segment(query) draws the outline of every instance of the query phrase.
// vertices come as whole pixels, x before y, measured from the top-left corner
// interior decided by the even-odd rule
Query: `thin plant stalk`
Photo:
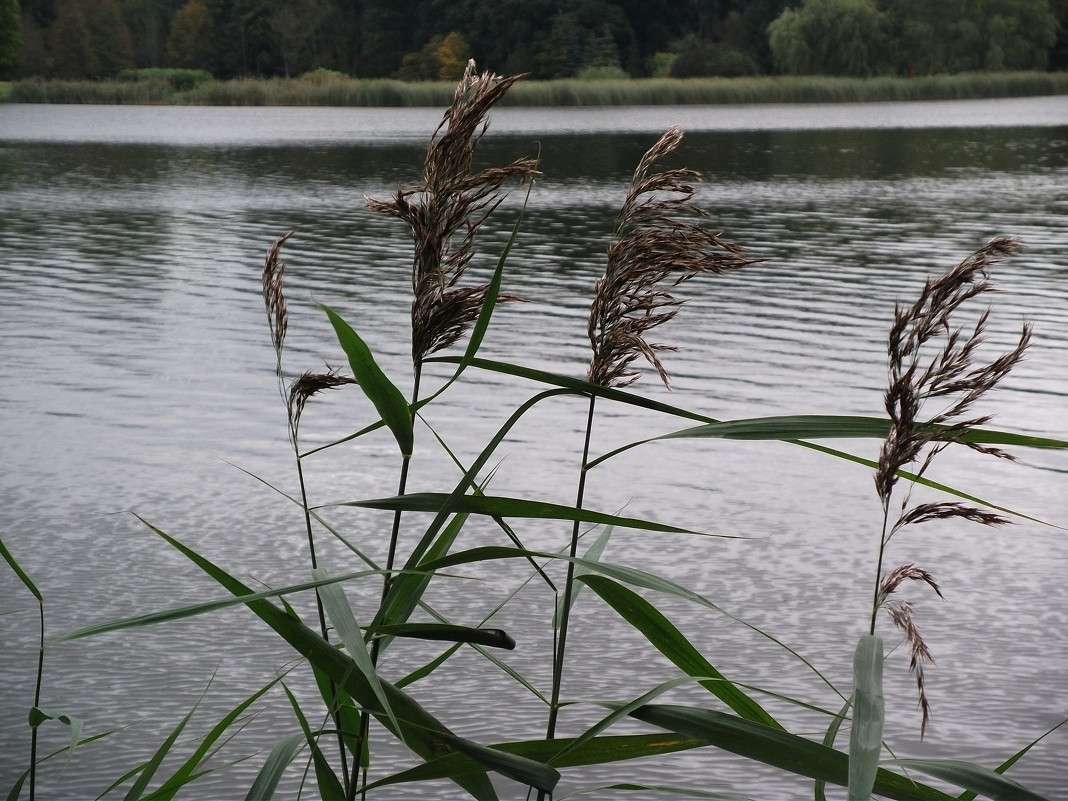
[[[571,559],[568,563],[563,591],[563,601],[560,607],[560,617],[557,623],[558,634],[554,641],[552,684],[546,733],[546,739],[554,739],[560,706],[560,700],[570,611],[574,589],[575,564],[574,559],[577,555],[578,543],[580,532],[580,521],[576,520],[573,526],[568,554]],[[596,396],[591,394],[585,431],[580,473],[576,493],[575,507],[580,509],[583,505],[592,432],[595,415]]]
[[[588,333],[593,353],[586,376],[590,382],[603,387],[626,387],[640,376],[631,363],[643,357],[670,390],[670,379],[657,354],[674,347],[646,341],[645,334],[675,317],[682,303],[660,286],[667,280],[677,285],[702,273],[723,273],[753,263],[742,255],[743,249],[726,241],[699,224],[681,221],[678,216],[704,216],[704,212],[691,203],[700,174],[690,169],[670,169],[652,173],[653,165],[679,147],[683,131],[673,126],[642,156],[629,185],[612,246],[608,250],[606,272],[597,284],[589,316]],[[569,561],[555,642],[550,706],[545,739],[555,739],[558,719],[575,571],[574,563]],[[575,506],[582,508],[588,470],[589,450],[595,418],[596,395],[590,396]],[[568,555],[576,557],[579,532],[578,522],[573,528]]]
[[[294,233],[290,232],[277,240],[267,254],[262,277],[263,294],[269,327],[276,356],[276,373],[279,391],[286,409],[289,439],[295,461],[308,546],[310,565],[313,571],[318,568],[315,540],[299,442],[299,425],[306,402],[321,390],[337,388],[354,381],[328,368],[325,373],[305,373],[287,385],[283,369],[284,340],[288,327],[288,312],[284,291],[285,264],[281,257],[281,249]],[[343,784],[348,798],[355,785],[351,778],[340,710],[334,707],[330,712],[335,726]],[[320,632],[325,641],[329,641],[329,629],[321,596],[317,588],[315,596]],[[336,697],[337,688],[331,680],[331,695]]]

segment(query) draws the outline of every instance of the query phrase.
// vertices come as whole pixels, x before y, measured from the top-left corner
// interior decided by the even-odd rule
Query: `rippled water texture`
[[[298,510],[275,491],[297,491],[258,284],[264,251],[279,234],[297,230],[287,252],[291,320],[285,365],[293,372],[345,361],[316,302],[331,304],[357,328],[404,391],[408,390],[409,237],[398,223],[366,212],[362,199],[418,181],[424,143],[440,116],[437,110],[92,108],[0,105],[0,537],[44,591],[49,638],[92,623],[217,597],[221,592],[133,518],[134,511],[249,581],[280,585],[306,580],[306,546]],[[1007,350],[1025,320],[1037,331],[1031,356],[986,403],[1001,427],[1064,439],[1068,355],[1068,97],[1017,101],[805,107],[500,110],[480,151],[486,165],[540,152],[542,166],[506,276],[506,289],[529,300],[499,309],[482,355],[582,376],[588,356],[584,318],[628,175],[662,128],[679,122],[688,132],[677,160],[706,174],[701,199],[718,229],[765,261],[737,275],[689,282],[677,290],[686,306],[654,339],[680,347],[664,357],[676,389],[670,395],[647,375],[634,390],[722,419],[789,413],[881,414],[886,332],[895,300],[913,298],[927,275],[951,267],[993,235],[1017,235],[1028,249],[998,269],[989,347]],[[668,576],[791,645],[842,689],[850,684],[850,657],[869,599],[880,515],[868,470],[785,443],[677,442],[635,448],[589,474],[588,505],[748,539],[712,539],[616,531],[606,557]],[[947,600],[911,593],[938,665],[927,672],[934,717],[923,744],[903,648],[887,667],[888,741],[898,754],[955,757],[994,766],[1068,716],[1068,545],[1062,530],[1024,521],[1004,530],[932,523],[895,539],[889,559],[920,564],[936,574]],[[231,610],[190,620],[48,646],[42,707],[81,716],[89,734],[127,727],[44,773],[40,798],[93,797],[157,746],[210,684],[194,733],[292,662],[248,612]],[[577,604],[565,694],[573,699],[631,699],[677,673],[588,593]],[[486,743],[540,735],[545,715],[531,695],[468,654],[411,691],[459,732]],[[577,399],[542,403],[499,449],[492,491],[568,503],[572,496],[586,407]],[[722,615],[657,597],[658,606],[731,678],[834,710],[842,702],[794,658]],[[4,566],[0,586],[0,788],[9,788],[26,763],[37,637],[33,601]],[[1064,454],[1031,451],[1013,465],[946,453],[933,477],[1042,520],[1068,525]],[[565,775],[564,788],[635,779],[741,792],[760,799],[811,796],[809,785],[707,750]],[[427,421],[468,463],[510,411],[538,388],[471,371],[428,412]],[[307,460],[313,504],[394,494],[396,457],[388,437],[375,435]],[[277,690],[188,798],[240,797],[264,756],[227,768],[229,760],[268,749],[297,725]],[[547,692],[551,596],[533,582],[493,620],[520,643],[505,661]],[[467,582],[443,578],[433,601],[457,620],[472,624],[528,577],[519,564]],[[311,401],[301,433],[307,443],[329,442],[373,420],[355,391]],[[1066,798],[1068,737],[1062,729],[1044,740],[1009,773],[1053,798]],[[676,422],[605,405],[594,435],[594,452],[680,427]],[[329,513],[340,532],[377,560],[384,557],[388,517],[348,509]],[[456,472],[422,427],[410,490],[450,488]],[[485,237],[475,271],[491,269],[521,203],[513,196]],[[827,719],[773,699],[767,705],[798,730],[820,738]],[[532,548],[562,548],[569,527],[516,524]],[[434,652],[396,646],[384,672],[397,678]],[[321,557],[333,572],[357,569],[346,547],[323,536]],[[572,734],[599,714],[594,706],[567,707],[561,730]],[[377,590],[368,584],[347,588],[358,615],[370,616]],[[847,451],[874,459],[877,442],[835,442]],[[61,726],[48,725],[44,751],[63,746]],[[462,545],[488,541],[495,529],[475,526]],[[425,787],[426,797],[455,797],[446,785]],[[425,380],[431,387],[449,374],[436,367]],[[401,751],[384,745],[381,757],[400,761]]]

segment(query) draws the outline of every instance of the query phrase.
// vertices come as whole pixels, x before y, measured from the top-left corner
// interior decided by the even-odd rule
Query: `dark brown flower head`
[[[989,242],[943,276],[927,281],[917,301],[908,308],[898,305],[888,339],[889,381],[884,404],[893,425],[883,446],[875,479],[877,491],[884,504],[888,502],[901,469],[919,461],[921,475],[934,456],[954,441],[977,451],[1000,458],[1014,458],[1002,450],[961,439],[968,431],[989,421],[989,416],[975,416],[971,408],[1023,359],[1031,337],[1031,325],[1024,325],[1017,347],[988,363],[977,363],[978,349],[983,342],[990,311],[984,312],[969,330],[952,325],[952,316],[965,301],[995,290],[987,274],[991,265],[1020,249],[1017,240],[1003,236]]]
[[[930,586],[939,597],[943,597],[940,588],[930,573],[912,564],[906,564],[898,567],[883,578],[879,591],[879,606],[887,611],[894,624],[903,634],[910,650],[910,672],[915,678],[922,715],[921,724],[921,740],[924,735],[930,718],[930,704],[926,691],[924,668],[925,663],[934,663],[933,657],[916,624],[916,616],[914,608],[910,602],[901,600],[892,600],[890,596],[907,580],[920,581]]]
[[[311,397],[325,390],[338,388],[345,385],[358,383],[354,378],[339,373],[337,369],[327,365],[327,372],[321,373],[305,372],[291,384],[288,397],[290,409],[291,425],[295,433],[306,403]]]
[[[506,167],[493,167],[472,173],[474,150],[487,128],[489,111],[521,76],[504,78],[488,73],[477,74],[471,60],[440,125],[429,143],[424,170],[424,183],[419,187],[395,192],[389,201],[366,198],[369,209],[405,220],[413,233],[415,249],[412,274],[413,294],[412,315],[413,359],[417,361],[456,342],[477,318],[488,291],[488,286],[464,287],[457,286],[473,257],[477,231],[505,197],[504,186],[514,181],[522,183],[536,175],[536,160],[522,157]],[[519,299],[502,295],[495,302]]]
[[[605,274],[597,283],[588,323],[588,332],[593,352],[587,375],[589,382],[608,387],[625,387],[641,376],[631,365],[640,356],[653,366],[668,389],[671,381],[657,354],[675,348],[646,341],[645,333],[675,317],[682,303],[661,286],[668,280],[673,287],[701,273],[723,273],[755,263],[743,256],[744,248],[725,241],[701,225],[680,220],[680,215],[705,216],[705,212],[692,204],[700,174],[690,169],[670,169],[650,174],[653,164],[677,148],[682,138],[682,131],[673,125],[642,158],[634,174],[622,208],[615,242],[609,249]]]
[[[284,282],[285,264],[281,257],[282,246],[294,235],[292,231],[277,239],[266,255],[262,276],[262,291],[274,348],[278,359],[278,370],[280,375],[281,365],[281,351],[287,330],[288,322],[287,308],[283,290]]]

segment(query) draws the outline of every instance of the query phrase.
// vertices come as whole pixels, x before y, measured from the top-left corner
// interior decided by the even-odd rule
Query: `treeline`
[[[21,0],[0,0],[0,78],[102,79],[115,77],[125,70],[164,67],[204,70],[216,78],[297,76],[318,70],[363,78],[391,77],[406,80],[454,80],[469,58],[500,74],[529,73],[534,79],[581,78],[740,76],[779,74],[817,74],[852,76],[949,74],[968,71],[1068,69],[1068,0]]]

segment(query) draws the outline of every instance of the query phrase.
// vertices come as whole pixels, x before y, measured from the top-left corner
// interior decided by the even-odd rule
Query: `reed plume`
[[[424,165],[424,180],[422,186],[396,191],[388,201],[365,198],[369,209],[405,220],[411,230],[415,245],[412,275],[412,356],[416,364],[430,354],[455,343],[477,318],[487,297],[488,285],[459,286],[474,254],[476,236],[481,226],[505,198],[504,186],[512,181],[523,183],[536,175],[536,160],[523,157],[506,166],[472,172],[474,151],[488,127],[487,113],[522,76],[503,78],[488,72],[476,74],[474,61],[470,61],[451,103],[429,143]],[[499,295],[494,302],[518,300],[515,296]]]
[[[921,710],[921,738],[925,732],[931,711],[923,673],[924,663],[934,660],[916,624],[914,607],[891,596],[905,581],[912,580],[928,585],[941,598],[942,592],[930,572],[908,563],[883,575],[883,558],[889,542],[903,527],[936,520],[960,519],[995,527],[1011,522],[1001,514],[956,500],[912,504],[910,484],[891,521],[892,497],[904,470],[918,464],[914,476],[922,478],[936,456],[952,444],[959,444],[985,455],[1011,460],[1015,457],[1001,449],[967,440],[969,431],[990,421],[991,415],[974,413],[973,406],[1023,359],[1031,339],[1031,326],[1025,323],[1015,348],[988,362],[977,361],[991,311],[987,309],[970,328],[953,324],[952,317],[965,302],[996,290],[988,277],[991,266],[1020,249],[1017,239],[1002,237],[991,240],[950,271],[926,282],[917,300],[907,308],[898,303],[888,338],[889,382],[884,401],[892,425],[880,453],[874,480],[884,515],[869,633],[874,634],[878,610],[885,609],[896,627],[903,632],[910,649],[910,669],[916,680]]]
[[[683,303],[661,286],[668,280],[673,287],[702,273],[720,274],[754,263],[743,256],[744,248],[725,241],[702,225],[677,219],[679,215],[703,217],[708,213],[692,204],[700,174],[692,169],[675,168],[649,174],[654,164],[677,148],[684,134],[674,125],[644,154],[633,176],[619,217],[615,242],[609,247],[606,271],[598,281],[588,323],[588,333],[593,353],[586,376],[590,382],[607,387],[625,387],[641,376],[631,365],[640,355],[654,368],[667,388],[671,381],[657,353],[675,350],[673,346],[649,342],[644,335],[652,329],[673,319]]]

